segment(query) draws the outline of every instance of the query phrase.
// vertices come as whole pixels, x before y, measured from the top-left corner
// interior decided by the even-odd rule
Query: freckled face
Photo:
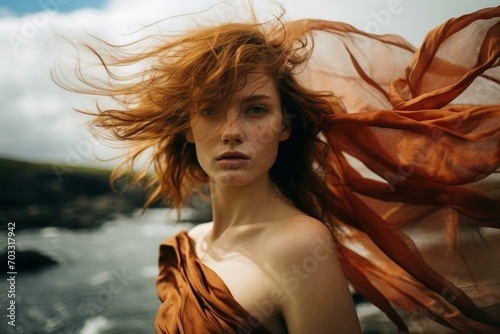
[[[227,110],[219,110],[216,105],[212,108],[200,111],[200,115],[191,119],[191,133],[187,135],[187,140],[195,144],[198,161],[213,182],[227,186],[239,186],[246,185],[267,177],[269,171],[276,159],[279,142],[285,140],[290,136],[288,127],[283,128],[281,104],[278,92],[274,84],[265,73],[251,73],[241,80],[247,84],[235,94],[233,101]]]

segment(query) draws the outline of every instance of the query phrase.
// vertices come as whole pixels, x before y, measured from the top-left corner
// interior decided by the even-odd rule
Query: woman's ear
[[[187,142],[195,144],[194,143],[194,138],[193,134],[191,130],[189,130],[185,135],[185,137],[187,141]]]
[[[285,141],[290,137],[291,131],[291,123],[287,124],[282,124],[282,125],[279,136],[279,141]]]

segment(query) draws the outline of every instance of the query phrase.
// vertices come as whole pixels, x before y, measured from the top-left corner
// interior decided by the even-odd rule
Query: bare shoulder
[[[279,283],[279,288],[285,297],[279,306],[284,318],[289,334],[306,332],[323,333],[331,333],[333,329],[341,333],[359,333],[360,329],[353,301],[337,255],[335,244],[331,232],[324,224],[313,218],[303,215],[297,215],[271,229],[268,234],[269,263],[273,269],[275,281]]]
[[[308,256],[316,252],[320,248],[330,254],[334,254],[335,244],[331,232],[326,225],[316,219],[303,214],[298,214],[278,224],[270,230],[267,236],[269,238],[268,243],[272,249],[269,250],[279,258],[275,259],[280,263],[292,261],[299,256]]]
[[[213,222],[208,222],[210,223],[206,223],[198,224],[190,229],[188,232],[188,236],[193,240],[197,241],[203,239],[212,228],[213,224]]]
[[[333,271],[340,273],[341,269],[338,260],[335,248],[335,243],[331,231],[321,222],[311,217],[302,214],[296,215],[278,224],[268,231],[265,242],[265,250],[267,254],[267,259],[275,274],[278,281],[283,281],[284,277],[289,278],[284,288],[290,292],[296,292],[296,287],[306,285],[302,278],[307,276],[309,282],[316,276],[320,277],[322,273],[318,269]],[[298,276],[301,281],[297,280],[295,276]],[[295,275],[288,275],[291,271]],[[300,274],[303,272],[307,274]]]

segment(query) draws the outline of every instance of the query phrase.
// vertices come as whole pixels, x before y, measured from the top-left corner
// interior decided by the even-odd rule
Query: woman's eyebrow
[[[259,101],[259,100],[272,99],[272,97],[268,95],[264,94],[259,94],[255,95],[251,95],[243,97],[240,100],[240,102],[245,103]]]

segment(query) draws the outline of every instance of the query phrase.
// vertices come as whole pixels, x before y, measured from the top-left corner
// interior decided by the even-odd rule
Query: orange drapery
[[[306,20],[289,23],[305,26],[314,40],[313,56],[296,78],[309,89],[333,92],[342,102],[333,101],[334,113],[324,117],[329,130],[323,134],[330,145],[326,168],[329,193],[329,213],[336,225],[335,236],[344,272],[356,290],[386,313],[402,332],[408,332],[408,325],[422,318],[429,318],[461,332],[472,333],[497,333],[500,329],[500,113],[500,7],[483,10],[448,21],[430,32],[418,50],[396,35],[371,35],[339,22]],[[230,330],[248,322],[248,314],[234,301],[221,280],[191,255],[187,235],[180,234],[161,246],[158,295],[168,301],[160,307],[157,320],[157,332],[184,332],[208,315],[211,320],[199,327]],[[196,305],[204,295],[185,294],[184,273],[195,273],[193,286],[208,284],[206,299],[211,308],[222,312],[211,313]],[[196,314],[181,309],[189,302]],[[198,282],[198,275],[208,275]]]
[[[369,35],[343,23],[309,20],[294,22],[309,28],[314,40],[314,50],[310,61],[298,77],[305,86],[314,90],[331,91],[340,98],[341,104],[332,101],[335,113],[324,118],[330,129],[324,134],[331,148],[327,161],[330,213],[336,220],[338,249],[346,275],[357,290],[385,312],[401,331],[408,331],[407,323],[425,316],[462,332],[499,333],[500,324],[500,152],[500,7],[478,11],[446,22],[429,33],[420,48],[416,49],[396,35]],[[404,320],[395,308],[408,311]]]

